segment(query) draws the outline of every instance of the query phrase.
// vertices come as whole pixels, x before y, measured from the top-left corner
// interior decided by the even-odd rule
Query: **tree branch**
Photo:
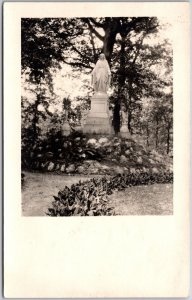
[[[90,31],[96,35],[101,41],[104,41],[104,36],[102,36],[99,32],[95,30],[93,26],[90,22],[88,18],[88,20],[86,19],[84,19],[84,21],[88,26]]]
[[[90,21],[97,27],[104,28],[104,25],[98,22],[93,18],[89,18]]]
[[[93,68],[92,67],[79,62],[68,62],[65,60],[63,60],[63,62],[69,65],[78,67],[82,67],[87,68],[92,70]]]
[[[76,52],[83,58],[89,60],[89,57],[86,56],[82,54],[82,52],[78,50],[75,46],[71,44],[72,49]]]
[[[93,36],[92,31],[89,31],[90,39],[92,45],[94,58],[95,64],[96,62],[96,52],[94,40]]]

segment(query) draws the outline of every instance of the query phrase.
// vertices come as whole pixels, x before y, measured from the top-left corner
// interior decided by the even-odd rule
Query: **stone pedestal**
[[[113,128],[112,128],[110,116],[109,111],[108,99],[108,95],[105,93],[97,92],[99,93],[94,94],[91,99],[91,107],[84,125],[83,132],[85,133],[106,134],[112,134],[113,132]]]
[[[122,124],[120,130],[120,136],[126,138],[132,137],[131,136],[131,135],[128,129],[128,122],[127,115],[126,111],[122,110],[121,109],[121,114]]]
[[[122,125],[120,129],[120,136],[126,138],[132,137],[131,136],[131,135],[128,129],[127,124],[122,124]]]
[[[70,135],[71,131],[70,125],[69,125],[68,121],[65,121],[62,126],[61,128],[62,134],[62,136],[66,136]]]

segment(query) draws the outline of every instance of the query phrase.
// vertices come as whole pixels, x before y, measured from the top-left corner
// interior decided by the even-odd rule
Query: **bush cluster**
[[[114,215],[114,209],[108,205],[108,195],[110,195],[115,191],[119,191],[131,186],[142,185],[147,185],[157,183],[173,183],[173,173],[169,172],[163,172],[163,171],[157,174],[148,173],[144,172],[139,174],[119,174],[115,176],[111,177],[106,176],[99,178],[94,178],[86,181],[73,184],[70,188],[66,186],[62,191],[59,191],[58,196],[54,196],[54,200],[52,203],[52,207],[48,209],[47,215],[52,216],[93,216],[110,215]]]
[[[23,145],[22,150],[22,168],[32,170],[46,170],[50,162],[54,162],[55,165],[64,163],[68,165],[71,163],[84,161],[86,159],[95,159],[100,160],[102,157],[97,149],[92,149],[87,143],[87,138],[83,134],[74,132],[70,136],[64,137],[61,135],[61,131],[53,135],[48,136],[45,140],[39,140],[32,144],[27,144]]]

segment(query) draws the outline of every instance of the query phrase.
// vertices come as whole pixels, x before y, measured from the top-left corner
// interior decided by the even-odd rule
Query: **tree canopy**
[[[121,104],[125,105],[127,110],[128,124],[129,129],[132,134],[137,133],[149,136],[154,129],[157,135],[164,134],[162,129],[167,128],[167,135],[169,135],[169,146],[167,146],[168,152],[170,147],[170,134],[172,126],[172,49],[170,43],[165,40],[161,40],[157,43],[153,42],[161,27],[159,20],[155,17],[134,17],[124,18],[117,17],[105,18],[46,18],[40,19],[24,18],[21,22],[22,51],[21,55],[22,69],[22,74],[27,76],[29,83],[35,85],[37,90],[36,105],[36,115],[41,114],[38,110],[39,103],[45,106],[45,114],[49,113],[49,102],[53,102],[55,98],[53,86],[54,78],[55,74],[62,66],[69,65],[73,71],[74,76],[79,76],[79,74],[90,74],[97,60],[100,53],[104,53],[110,65],[112,73],[112,92],[110,98],[110,102],[113,108],[113,122],[116,133],[120,127],[120,114]],[[84,90],[90,91],[85,80]],[[34,117],[33,121],[38,124],[38,118]],[[44,96],[49,88],[49,97]],[[159,144],[159,137],[156,143],[157,148]],[[86,104],[89,98],[86,97]],[[167,144],[168,137],[165,143]],[[146,123],[148,127],[146,130]]]

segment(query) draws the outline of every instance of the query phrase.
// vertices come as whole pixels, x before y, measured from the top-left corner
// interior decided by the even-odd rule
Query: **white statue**
[[[110,85],[111,75],[111,73],[108,62],[107,61],[104,54],[102,54],[104,53],[100,54],[99,59],[97,62],[95,67],[92,72],[92,84],[96,93],[98,92],[102,92],[106,93]]]

